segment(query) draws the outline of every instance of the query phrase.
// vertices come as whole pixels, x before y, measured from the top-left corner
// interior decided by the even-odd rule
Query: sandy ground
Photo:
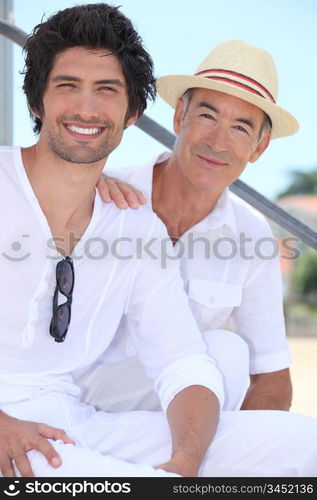
[[[288,339],[292,357],[291,373],[293,385],[293,402],[291,410],[300,413],[315,417],[317,418],[317,335],[316,331],[316,337],[289,337]]]

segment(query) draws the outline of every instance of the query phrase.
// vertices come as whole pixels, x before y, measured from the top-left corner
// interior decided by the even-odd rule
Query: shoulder
[[[19,148],[11,146],[6,146],[0,145],[0,160],[2,161],[7,159],[13,156],[13,155],[17,150]]]
[[[18,148],[14,146],[10,146],[0,145],[0,153],[6,153],[14,151],[14,150]]]
[[[129,182],[135,171],[135,168],[141,168],[139,167],[129,167],[125,166],[123,167],[113,167],[105,168],[103,172],[105,174],[108,176],[127,182]]]
[[[134,240],[138,238],[144,240],[144,239],[159,238],[168,238],[167,230],[164,224],[154,212],[150,206],[143,205],[136,209],[129,208],[125,209],[119,209],[114,202],[110,203],[105,203],[101,201],[101,211],[99,220],[99,224],[104,227],[102,228],[106,231],[112,228],[115,233],[120,233],[122,237],[128,239],[130,238]]]
[[[126,212],[126,217],[125,224],[133,234],[143,238],[150,238],[155,237],[164,238],[168,237],[168,235],[166,227],[159,217],[157,216],[149,206],[143,205],[136,209],[127,208]]]
[[[106,240],[107,246],[115,256],[120,256],[120,260],[126,261],[127,266],[137,264],[137,269],[141,269],[145,265],[151,269],[155,269],[160,266],[161,256],[165,252],[169,254],[174,251],[170,247],[171,243],[165,226],[155,213],[148,207],[142,206],[137,209],[128,208],[124,210],[120,210],[115,204],[104,204],[101,211],[97,236]]]
[[[237,226],[237,232],[240,233],[244,232],[246,234],[250,236],[254,236],[263,237],[268,236],[272,237],[273,234],[269,223],[262,213],[240,198],[236,195],[234,193],[230,192],[229,196],[235,215]]]
[[[9,146],[2,146],[1,144],[0,149],[0,170],[4,176],[5,174],[6,178],[7,176],[12,177],[12,175],[15,175],[15,169],[11,167],[15,164],[16,164],[18,156],[17,155],[20,149],[21,148]]]

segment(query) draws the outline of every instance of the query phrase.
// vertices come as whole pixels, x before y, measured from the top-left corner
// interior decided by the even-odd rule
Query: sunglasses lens
[[[56,338],[62,338],[66,333],[69,325],[70,317],[70,310],[68,305],[66,304],[62,304],[57,309],[55,314],[52,319],[51,326],[50,331],[51,329],[51,334]]]
[[[56,269],[56,276],[59,289],[61,293],[68,295],[72,291],[73,285],[73,270],[71,265],[68,261],[64,260],[60,262],[59,262]]]

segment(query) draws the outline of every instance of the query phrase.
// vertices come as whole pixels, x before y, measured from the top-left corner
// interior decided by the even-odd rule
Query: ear
[[[125,129],[129,127],[130,126],[135,124],[139,117],[138,112],[135,113],[135,114],[128,118],[128,120],[126,122],[124,127]]]
[[[173,121],[174,131],[176,135],[180,135],[181,125],[184,115],[184,108],[185,102],[184,104],[184,100],[182,97],[178,99],[176,103],[174,116]]]
[[[258,144],[255,150],[252,154],[249,160],[250,164],[254,162],[261,156],[268,146],[270,142],[271,137],[271,133],[269,132],[267,132]]]
[[[29,108],[32,115],[36,118],[41,120],[41,117],[39,112],[32,110],[34,109]]]

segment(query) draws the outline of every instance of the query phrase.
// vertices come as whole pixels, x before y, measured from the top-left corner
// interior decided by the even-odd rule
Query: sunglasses
[[[71,318],[71,314],[72,294],[74,286],[74,266],[71,258],[67,256],[67,257],[58,263],[56,267],[56,286],[53,301],[53,313],[50,325],[50,335],[59,343],[64,341],[68,330]],[[58,298],[59,292],[68,299],[65,303],[58,305]]]

